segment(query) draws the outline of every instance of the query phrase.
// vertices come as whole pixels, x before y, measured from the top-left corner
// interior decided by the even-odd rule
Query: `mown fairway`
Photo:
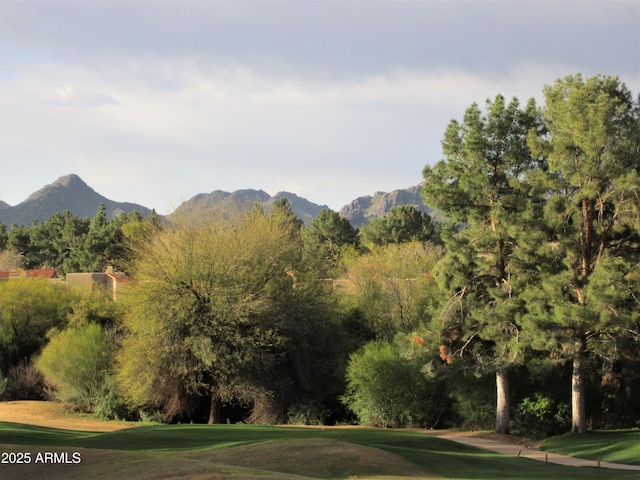
[[[171,425],[134,428],[105,433],[71,431],[0,422],[0,452],[29,452],[33,461],[27,465],[0,465],[0,479],[38,478],[55,479],[85,479],[90,478],[113,479],[167,479],[190,478],[206,479],[267,478],[348,478],[352,477],[378,479],[393,478],[508,479],[602,479],[604,471],[590,468],[569,468],[486,452],[422,433],[360,428],[306,428],[229,425],[212,426],[196,425]],[[80,453],[81,462],[77,464],[51,465],[36,464],[33,460],[40,453],[53,451],[70,455]],[[639,477],[637,472],[605,471],[608,479],[630,479]]]
[[[550,439],[541,446],[543,450],[565,455],[588,459],[599,460],[616,463],[623,463],[635,465],[640,465],[640,430],[619,431],[606,431],[590,432],[585,435],[577,435],[569,434]]]

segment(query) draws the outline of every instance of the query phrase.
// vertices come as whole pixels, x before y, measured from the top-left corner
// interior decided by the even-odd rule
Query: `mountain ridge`
[[[421,194],[422,188],[421,184],[403,189],[398,189],[391,192],[375,192],[371,197],[370,195],[358,197],[340,210],[340,215],[350,221],[353,226],[361,226],[369,223],[371,219],[380,217],[388,213],[391,208],[402,205],[410,205],[423,212],[430,213],[431,209],[424,205]]]
[[[33,221],[42,222],[46,220],[55,213],[67,210],[80,217],[93,217],[101,204],[105,205],[108,217],[112,218],[122,213],[136,211],[146,217],[152,212],[148,208],[138,204],[127,202],[118,202],[107,198],[95,191],[76,174],[69,174],[59,178],[54,182],[45,186],[33,193],[25,200],[15,206],[10,206],[0,209],[0,221],[8,226],[13,224],[24,225],[31,225]]]
[[[81,217],[93,217],[101,203],[107,207],[107,215],[111,218],[121,213],[136,211],[145,217],[151,213],[151,209],[135,203],[113,201],[96,192],[76,174],[69,174],[61,177],[31,194],[26,200],[14,206],[0,200],[0,222],[9,227],[13,224],[30,225],[33,221],[42,222],[48,219],[53,213],[67,211]],[[241,189],[231,192],[217,190],[207,193],[198,193],[178,206],[167,218],[183,215],[201,215],[212,209],[220,209],[229,211],[247,208],[258,203],[268,209],[278,200],[285,197],[290,203],[292,209],[308,226],[321,210],[330,208],[325,205],[316,204],[294,193],[282,191],[272,196],[263,190],[249,189]],[[405,189],[400,189],[389,192],[376,192],[372,195],[358,197],[342,208],[339,214],[350,221],[353,226],[358,228],[366,224],[373,218],[382,216],[388,212],[390,208],[400,205],[412,205],[422,211],[430,211],[421,200],[421,184]]]

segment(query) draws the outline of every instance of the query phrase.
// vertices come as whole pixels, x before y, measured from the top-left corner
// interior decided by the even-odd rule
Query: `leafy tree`
[[[364,244],[370,244],[379,246],[393,243],[416,242],[424,242],[437,240],[437,232],[430,216],[426,213],[420,211],[411,205],[402,205],[394,207],[383,217],[372,219],[369,225],[362,227],[360,233],[360,237]]]
[[[325,278],[332,278],[340,264],[341,257],[345,248],[357,246],[358,231],[352,227],[348,220],[342,217],[336,212],[329,209],[324,209],[313,219],[309,227],[304,233],[306,260],[308,264],[315,266],[321,276]]]
[[[343,290],[345,301],[351,308],[362,312],[367,323],[378,339],[391,341],[399,331],[406,333],[419,328],[421,324],[428,322],[430,310],[437,297],[437,286],[431,273],[435,265],[443,253],[442,247],[428,243],[413,242],[372,248],[369,252],[353,258],[346,262],[346,272],[343,278]]]
[[[496,433],[509,433],[509,399],[507,367],[522,358],[517,315],[522,306],[515,280],[518,272],[511,259],[520,230],[524,228],[522,213],[527,209],[530,188],[523,178],[526,173],[539,167],[538,162],[531,154],[526,142],[528,130],[538,128],[539,119],[533,99],[522,110],[516,97],[507,105],[503,96],[497,95],[493,101],[487,100],[485,114],[475,103],[466,110],[462,123],[452,119],[444,135],[443,150],[446,158],[433,167],[425,166],[423,194],[426,204],[444,212],[450,221],[441,233],[447,252],[437,268],[437,279],[450,298],[442,309],[435,326],[441,333],[447,361],[455,357],[470,357],[481,371],[495,371],[497,392],[496,419]]]
[[[124,339],[120,357],[119,382],[129,400],[138,405],[155,405],[174,417],[187,407],[183,401],[191,396],[210,398],[209,423],[220,421],[220,402],[236,400],[250,401],[266,392],[262,380],[273,371],[284,350],[283,320],[276,312],[277,293],[287,286],[293,288],[293,279],[286,274],[296,253],[296,244],[287,225],[255,209],[237,217],[215,218],[205,222],[185,222],[166,229],[147,239],[139,246],[134,267],[134,275],[138,283],[133,287],[128,300],[128,313],[125,323],[130,335]]]
[[[297,215],[292,209],[290,201],[286,198],[283,197],[273,203],[269,214],[273,217],[278,217],[282,222],[289,223],[292,229],[299,232],[304,226],[303,220],[299,219]]]
[[[136,211],[133,211],[128,214],[124,214],[119,217],[118,218],[125,241],[132,243],[134,243],[155,229],[150,218],[146,219]]]
[[[11,271],[22,267],[23,262],[23,258],[21,255],[10,250],[2,250],[0,253],[0,271]]]
[[[548,172],[538,172],[536,178],[547,199],[540,210],[538,230],[523,240],[523,259],[532,274],[528,291],[529,329],[537,333],[535,347],[559,358],[570,358],[573,364],[572,387],[572,431],[583,434],[586,430],[585,389],[585,354],[589,346],[604,342],[609,345],[608,350],[615,351],[607,340],[631,328],[638,319],[640,291],[640,148],[639,106],[629,91],[617,78],[598,76],[584,80],[580,75],[567,77],[544,89],[546,103],[543,112],[546,129],[543,135],[531,135],[530,144],[534,152],[548,158]]]
[[[71,307],[74,296],[64,286],[52,283],[43,279],[13,279],[7,282],[0,283],[0,367],[1,371],[6,373],[9,368],[26,359],[30,359],[46,343],[46,334],[51,328],[64,326],[67,316],[71,311]]]

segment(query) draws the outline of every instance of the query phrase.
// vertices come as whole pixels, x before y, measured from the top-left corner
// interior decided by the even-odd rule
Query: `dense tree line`
[[[29,268],[49,266],[61,272],[103,270],[108,264],[127,271],[135,280],[114,302],[99,296],[84,296],[40,280],[12,280],[0,285],[0,394],[7,398],[41,398],[48,395],[104,416],[204,422],[234,421],[316,423],[357,422],[380,426],[495,427],[496,431],[546,435],[595,427],[635,426],[640,419],[640,105],[617,79],[599,76],[583,80],[578,74],[545,87],[545,106],[497,95],[482,108],[474,103],[445,129],[442,161],[424,168],[424,199],[446,222],[437,223],[411,206],[398,207],[358,231],[336,213],[326,209],[305,228],[284,199],[267,212],[259,208],[233,215],[178,219],[169,224],[131,214],[108,221],[102,208],[93,219],[78,219],[66,212],[33,227],[0,228],[0,247]]]
[[[20,267],[27,269],[46,268],[55,269],[58,275],[62,277],[70,272],[100,272],[111,266],[120,270],[125,270],[128,262],[127,243],[144,234],[144,231],[160,225],[160,218],[153,212],[146,220],[137,212],[123,213],[110,220],[107,217],[105,205],[101,205],[93,218],[81,218],[67,211],[54,214],[42,223],[35,222],[31,226],[13,225],[9,228],[0,223],[0,270],[9,270]]]

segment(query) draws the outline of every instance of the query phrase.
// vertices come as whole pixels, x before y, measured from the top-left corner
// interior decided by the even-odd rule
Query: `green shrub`
[[[542,438],[561,434],[567,432],[570,426],[570,410],[568,405],[563,402],[559,402],[538,392],[532,397],[528,397],[524,398],[517,408],[512,422],[511,429],[512,433],[519,435],[524,435],[534,438]]]
[[[491,375],[479,376],[469,371],[452,370],[448,372],[447,385],[453,402],[452,407],[456,417],[455,425],[465,430],[482,430],[493,429],[495,425],[496,406],[495,381]]]
[[[424,361],[419,358],[404,357],[397,346],[393,344],[372,342],[356,353],[351,355],[347,371],[347,390],[342,401],[355,413],[361,423],[376,426],[388,426],[393,427],[412,426],[433,427],[438,425],[448,405],[443,386],[432,374],[425,372]]]
[[[54,388],[54,394],[57,399],[63,402],[72,404],[84,411],[92,411],[96,401],[104,387],[105,380],[109,367],[109,355],[110,345],[103,329],[99,324],[91,323],[86,325],[65,330],[52,335],[49,344],[45,346],[36,362],[37,368],[43,373],[46,383]]]
[[[102,387],[93,398],[93,413],[106,420],[136,420],[136,415],[131,412],[123,398],[117,394],[115,381],[111,375],[105,377],[105,380]]]
[[[323,425],[330,412],[328,409],[324,408],[320,401],[316,399],[307,399],[293,404],[288,410],[288,423],[296,425]]]

